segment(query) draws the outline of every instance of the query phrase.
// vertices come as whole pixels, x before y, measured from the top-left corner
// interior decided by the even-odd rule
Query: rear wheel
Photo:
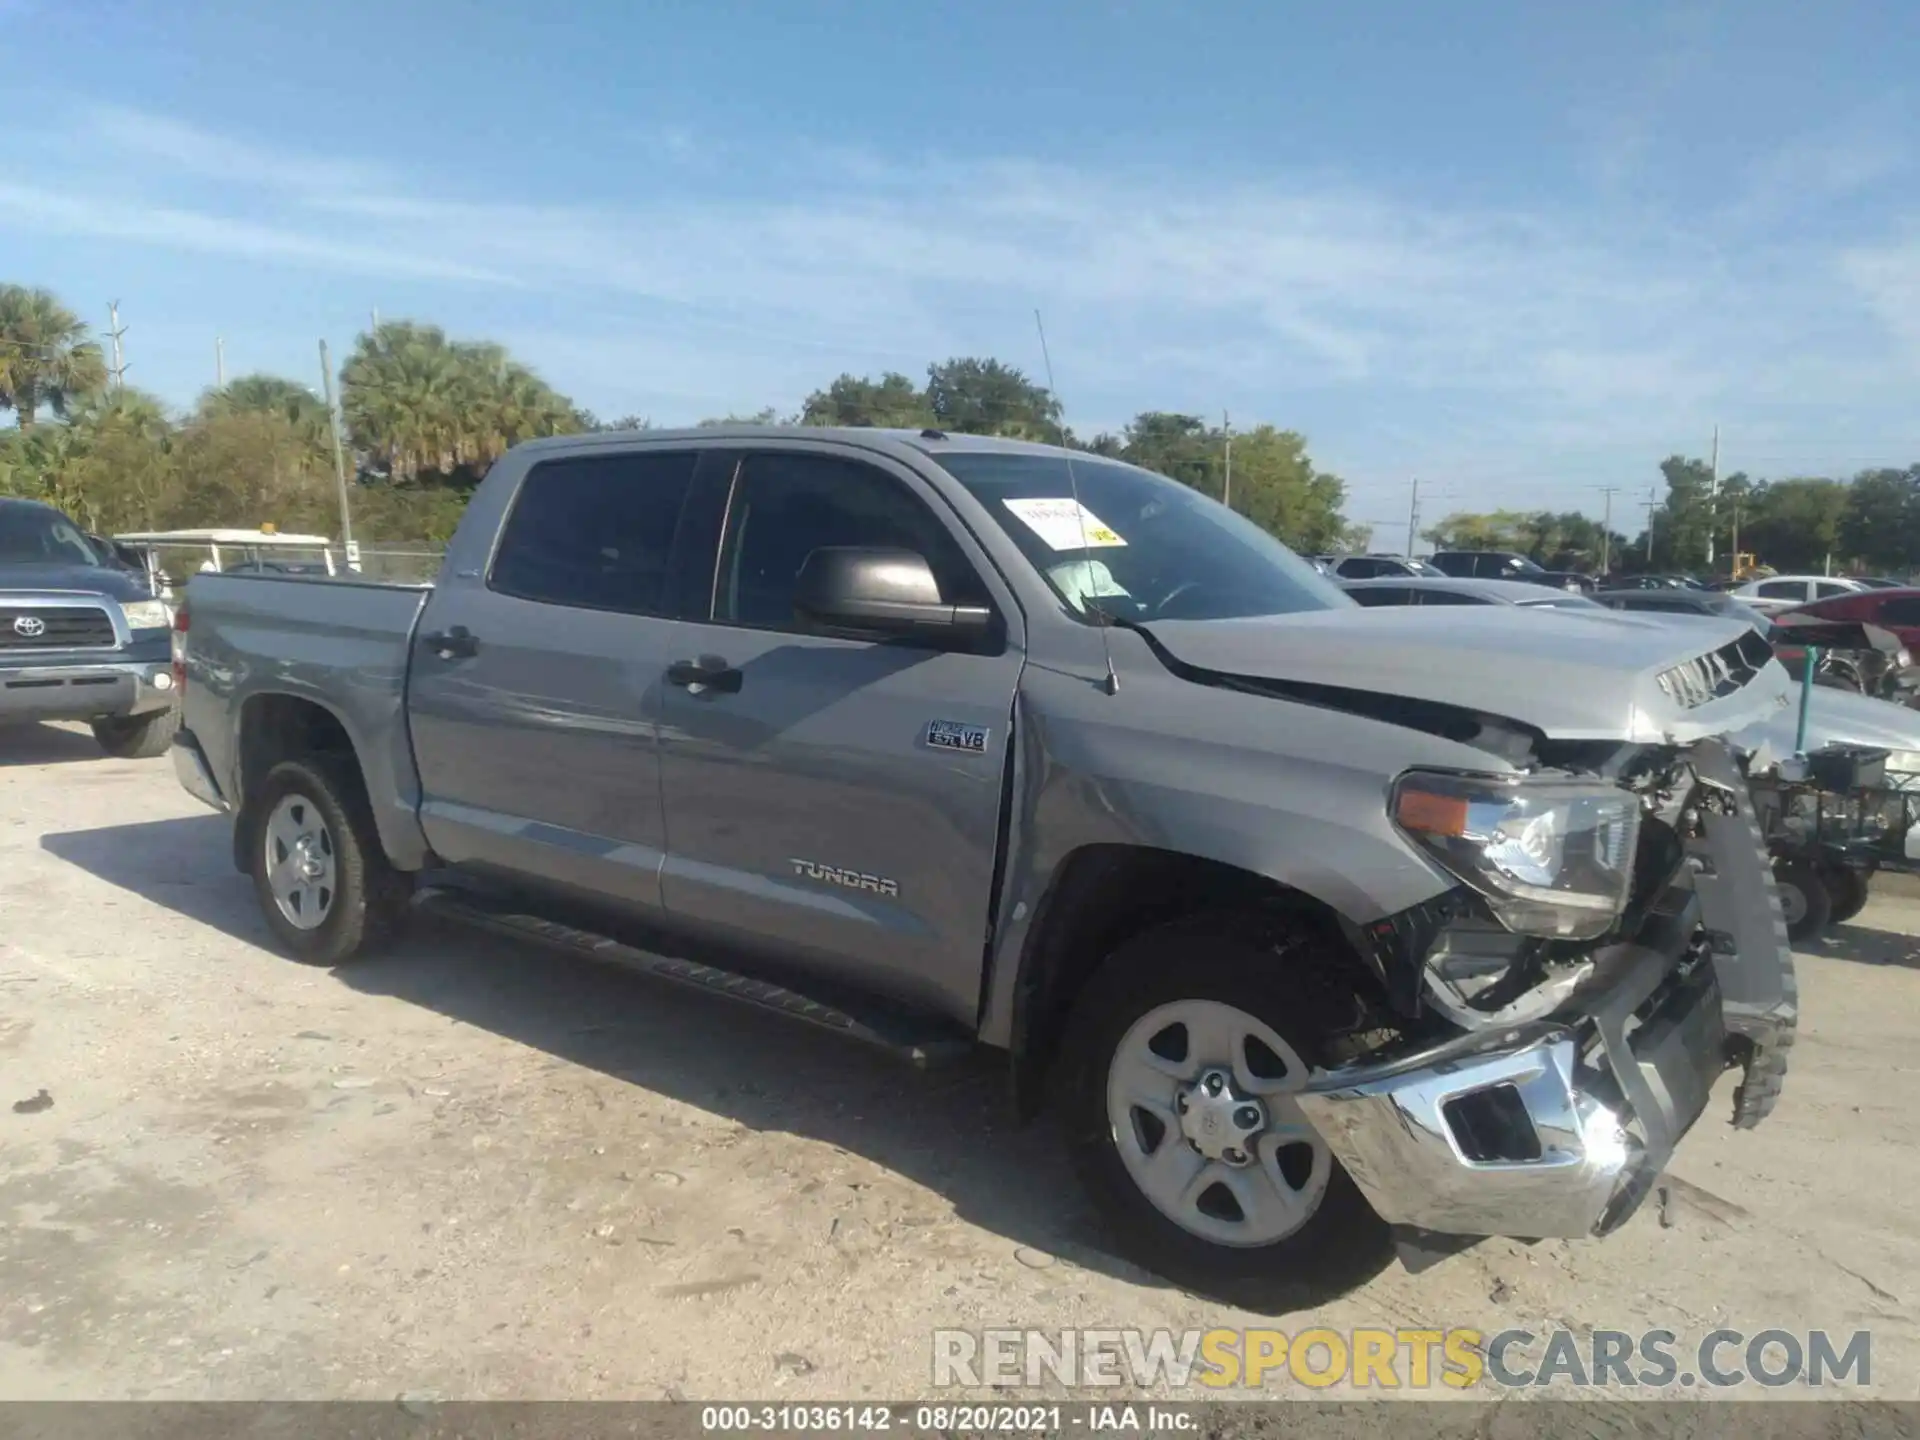
[[[404,916],[409,889],[405,876],[391,867],[381,846],[359,777],[351,766],[331,756],[316,755],[279,764],[269,772],[248,807],[252,818],[251,873],[264,917],[283,948],[300,961],[334,966],[376,948],[397,933]]]
[[[1334,1058],[1329,1036],[1350,1025],[1358,1007],[1333,958],[1223,917],[1162,927],[1121,946],[1086,984],[1072,1015],[1057,1077],[1066,1142],[1089,1194],[1130,1259],[1188,1289],[1249,1307],[1271,1310],[1312,1305],[1365,1283],[1391,1259],[1390,1233],[1304,1117],[1296,1100],[1312,1067]]]
[[[96,739],[106,753],[117,758],[153,758],[167,753],[180,726],[180,712],[175,705],[139,716],[103,717],[93,720],[90,727]]]
[[[1779,860],[1774,863],[1774,873],[1783,915],[1790,939],[1797,941],[1819,938],[1829,924],[1833,906],[1833,898],[1820,869],[1805,861]]]
[[[1829,924],[1843,924],[1857,917],[1868,901],[1870,877],[1863,871],[1837,866],[1824,871],[1823,879],[1831,900]]]

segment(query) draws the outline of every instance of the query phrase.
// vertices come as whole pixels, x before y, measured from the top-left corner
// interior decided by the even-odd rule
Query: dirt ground
[[[1314,1316],[1254,1317],[1174,1291],[1106,1254],[1045,1127],[1014,1129],[991,1064],[921,1077],[835,1039],[625,973],[445,928],[421,929],[394,955],[331,974],[269,951],[248,883],[231,868],[227,824],[178,790],[167,762],[107,761],[79,728],[0,731],[0,1398],[913,1398],[928,1394],[936,1327],[1546,1327],[1873,1331],[1873,1394],[1920,1398],[1920,1143],[1914,1037],[1920,1005],[1920,902],[1890,888],[1802,964],[1803,1032],[1781,1110],[1756,1133],[1728,1129],[1730,1079],[1677,1158],[1665,1196],[1605,1243],[1486,1244],[1418,1277],[1395,1270]]]

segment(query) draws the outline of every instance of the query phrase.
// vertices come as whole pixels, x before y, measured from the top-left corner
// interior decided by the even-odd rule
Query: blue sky
[[[1724,468],[1776,476],[1920,461],[1919,4],[1885,3],[1524,3],[1177,4],[1148,0],[914,5],[792,0],[546,4],[334,0],[326,5],[0,0],[8,64],[7,144],[0,148],[0,276],[50,286],[96,324],[120,300],[130,380],[183,407],[212,380],[217,335],[231,375],[259,368],[317,380],[317,339],[343,355],[372,309],[502,341],[585,406],[670,423],[797,401],[840,371],[922,373],[928,360],[985,352],[1041,373],[1031,311],[1042,306],[1069,422],[1091,432],[1151,406],[1296,427],[1353,487],[1352,515],[1404,525],[1409,480],[1420,477],[1428,513],[1500,505],[1598,509],[1603,484],[1644,493],[1666,453],[1702,453],[1722,425]]]

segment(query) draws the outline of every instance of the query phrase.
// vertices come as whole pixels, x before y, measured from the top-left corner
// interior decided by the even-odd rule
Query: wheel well
[[[234,826],[234,864],[243,874],[249,870],[250,834],[248,800],[273,767],[286,760],[317,754],[344,755],[360,771],[358,757],[345,726],[333,711],[315,701],[283,693],[251,696],[243,705],[239,725],[240,779],[236,810],[242,821]]]
[[[1337,914],[1319,900],[1253,872],[1200,857],[1146,847],[1099,845],[1078,850],[1064,863],[1039,905],[1033,929],[1024,947],[1016,987],[1011,1043],[1015,1108],[1023,1120],[1038,1113],[1044,1084],[1074,999],[1098,967],[1122,942],[1144,930],[1207,911],[1289,911],[1303,924],[1326,934],[1344,953],[1350,950]]]

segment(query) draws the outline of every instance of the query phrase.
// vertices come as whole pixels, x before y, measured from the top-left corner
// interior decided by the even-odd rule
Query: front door
[[[662,889],[671,920],[787,965],[822,972],[942,1011],[969,1023],[975,1018],[992,896],[1013,702],[1022,662],[1010,599],[980,554],[918,476],[822,448],[747,452],[733,476],[705,618],[678,626],[677,670],[666,691],[662,728],[662,787],[669,851]],[[794,618],[793,585],[806,556],[820,546],[895,546],[926,555],[949,602],[988,605],[1001,618],[992,636],[963,650],[805,634]]]
[[[422,616],[408,695],[412,739],[422,784],[422,827],[437,854],[454,864],[540,881],[645,912],[658,909],[663,836],[657,751],[660,675],[669,658],[668,567],[678,521],[698,459],[694,451],[633,451],[558,456],[535,464],[519,486],[488,572],[446,577]]]

